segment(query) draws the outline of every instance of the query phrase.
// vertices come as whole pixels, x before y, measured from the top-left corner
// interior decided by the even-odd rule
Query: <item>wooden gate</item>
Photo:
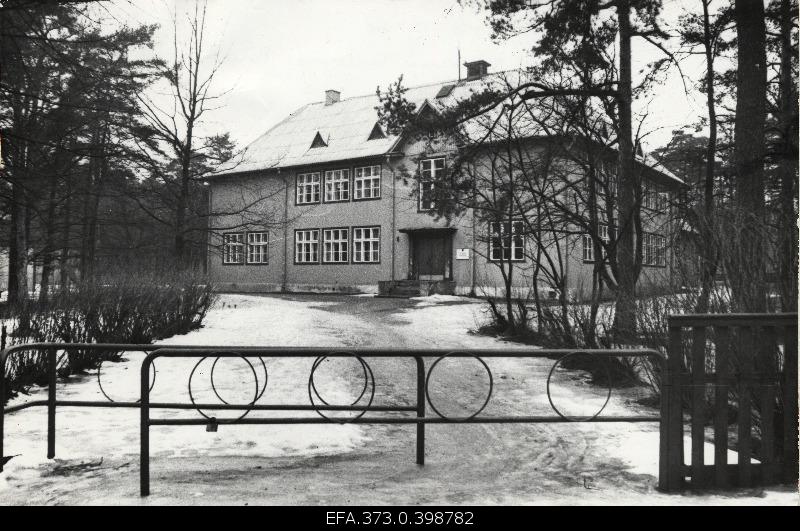
[[[798,401],[797,314],[717,314],[670,316],[668,365],[662,390],[660,488],[669,491],[681,490],[688,483],[692,489],[708,488],[747,487],[796,482],[798,478]],[[684,443],[687,424],[690,435],[687,465],[684,456]],[[736,462],[729,458],[729,450],[736,450]]]

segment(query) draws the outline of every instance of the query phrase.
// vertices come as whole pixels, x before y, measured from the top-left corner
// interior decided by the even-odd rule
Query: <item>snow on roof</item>
[[[380,156],[393,152],[401,139],[398,135],[373,135],[378,119],[376,108],[379,104],[378,95],[372,94],[347,98],[327,105],[322,101],[307,104],[292,113],[245,148],[242,154],[220,167],[206,178],[249,172],[301,166]],[[445,108],[487,88],[499,89],[524,82],[528,74],[524,69],[488,74],[478,79],[446,81],[408,88],[404,97],[419,109],[426,104],[433,108]],[[474,121],[466,126],[465,134],[473,139],[483,137],[484,125]],[[641,162],[681,184],[680,179],[650,159],[638,157]],[[326,146],[321,146],[317,138],[318,133]]]

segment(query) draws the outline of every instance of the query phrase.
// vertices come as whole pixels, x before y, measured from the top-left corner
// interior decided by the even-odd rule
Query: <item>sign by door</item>
[[[470,249],[468,248],[460,248],[456,249],[456,259],[459,260],[468,260],[470,257]]]

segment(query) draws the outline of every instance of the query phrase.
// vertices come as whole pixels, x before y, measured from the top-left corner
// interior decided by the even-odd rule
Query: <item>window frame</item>
[[[379,225],[367,225],[363,226],[355,226],[351,227],[351,263],[355,265],[357,264],[361,265],[366,264],[380,264],[382,259],[382,227]],[[369,241],[377,241],[378,260],[374,261],[373,260],[363,261],[356,260],[356,238],[355,236],[356,230],[363,230],[366,229],[378,229],[378,234],[376,239],[370,239]]]
[[[382,165],[377,165],[357,166],[353,168],[352,186],[351,201],[363,201],[380,200],[382,197]],[[377,179],[378,183],[377,190],[378,196],[356,198],[356,181],[359,180],[363,181],[367,180],[362,176],[360,179],[357,175],[358,170],[362,170],[368,168],[373,169],[378,168]],[[374,180],[376,178],[373,174],[368,180]]]
[[[350,167],[345,167],[343,168],[327,169],[320,172],[322,175],[321,182],[322,186],[320,199],[324,203],[335,203],[350,202],[352,195],[352,189],[351,185],[352,177]],[[327,199],[328,189],[327,185],[328,183],[328,174],[334,175],[337,172],[346,173],[347,177],[346,180],[341,179],[333,182],[342,182],[346,183],[346,189],[347,199]]]
[[[346,226],[341,227],[326,227],[320,229],[320,254],[319,256],[321,264],[332,265],[345,265],[350,264],[350,256],[351,240],[350,227]],[[342,261],[328,261],[325,257],[326,253],[325,244],[329,242],[325,233],[328,231],[333,231],[335,230],[344,232],[346,238],[344,241],[346,248],[344,252],[345,259]]]
[[[269,246],[270,242],[269,231],[263,230],[265,231],[247,231],[245,238],[245,263],[248,265],[269,265]],[[263,261],[254,262],[250,260],[250,255],[251,247],[255,246],[262,247],[263,249]],[[252,244],[250,241],[250,235],[263,234],[265,237],[265,241],[257,244]]]
[[[489,222],[488,231],[488,246],[487,261],[495,263],[508,262],[522,263],[528,261],[525,255],[525,251],[527,243],[524,231],[524,221],[517,219],[513,219],[509,222],[512,226],[512,234],[509,236],[511,244],[509,250],[511,254],[511,258],[493,258],[495,235],[494,237],[493,226],[497,224],[504,226],[507,222]],[[518,235],[522,238],[521,249],[522,258],[514,258],[514,251],[516,247],[513,242],[515,237],[513,227],[519,224],[522,228],[522,234]],[[501,253],[505,249],[501,242]],[[504,237],[501,232],[500,238]]]
[[[440,171],[446,175],[447,167],[446,156],[441,156],[439,157],[431,157],[420,159],[419,164],[419,177],[417,181],[417,187],[418,195],[417,208],[418,212],[429,212],[435,210],[435,201],[431,200],[430,202],[432,206],[429,208],[423,208],[423,203],[424,183],[430,183],[432,190],[435,186],[435,181],[439,174]],[[428,179],[423,178],[423,163],[430,161],[431,165],[430,171],[431,175]],[[442,160],[442,168],[437,170],[435,167],[435,161]]]
[[[594,255],[593,237],[588,232],[582,233],[582,259],[583,263],[593,263],[597,261],[597,259]],[[598,223],[598,235],[600,239],[608,244],[611,240],[610,235],[611,231],[609,225],[606,223]],[[589,252],[587,253],[587,241],[589,245]],[[605,253],[605,249],[601,247],[601,252]],[[591,255],[591,258],[586,258],[587,254]],[[602,256],[603,260],[608,256]]]
[[[299,172],[295,174],[295,206],[302,206],[319,204],[322,202],[323,192],[322,188],[323,174],[325,172],[319,171],[309,171],[305,172]],[[317,174],[318,178],[316,183],[317,191],[317,201],[299,201],[299,197],[300,177],[304,177]],[[303,186],[308,186],[305,182]],[[312,197],[314,195],[312,191]]]
[[[222,233],[222,265],[245,265],[246,261],[246,231],[231,231]],[[227,248],[230,245],[235,245],[239,246],[241,259],[238,261],[230,261],[228,258],[229,254]],[[241,237],[241,240],[232,244],[227,241],[230,236],[237,236]]]
[[[316,265],[320,264],[321,255],[320,252],[320,242],[321,228],[303,228],[303,229],[294,229],[294,236],[293,255],[294,265]],[[298,256],[297,249],[298,242],[297,238],[299,232],[316,232],[316,261],[297,261]]]

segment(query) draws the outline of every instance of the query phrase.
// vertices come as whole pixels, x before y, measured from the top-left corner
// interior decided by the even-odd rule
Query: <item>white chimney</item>
[[[325,90],[325,105],[331,105],[340,101],[340,97],[341,93],[336,90]]]

